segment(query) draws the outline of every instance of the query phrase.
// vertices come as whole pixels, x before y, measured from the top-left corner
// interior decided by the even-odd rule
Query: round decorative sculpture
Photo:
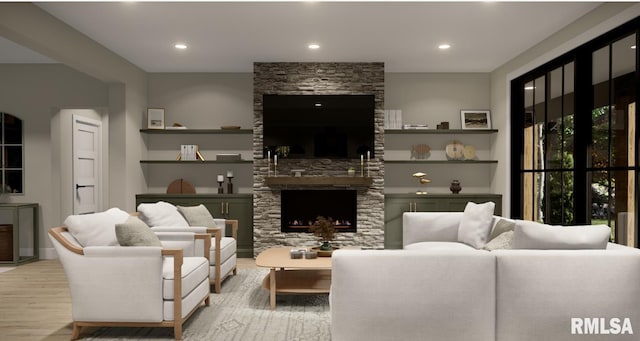
[[[464,148],[464,145],[459,141],[451,141],[453,142],[447,144],[445,150],[446,156],[448,160],[462,160],[464,156],[463,152]]]
[[[463,149],[463,155],[465,160],[474,160],[476,157],[476,147],[475,147],[471,145],[465,145]]]

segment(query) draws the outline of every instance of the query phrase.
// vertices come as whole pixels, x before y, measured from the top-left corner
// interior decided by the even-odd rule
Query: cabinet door
[[[409,212],[411,200],[403,198],[385,198],[385,222],[384,245],[385,249],[402,249],[402,216],[404,212]]]
[[[414,211],[419,212],[429,212],[440,211],[438,203],[440,200],[432,198],[424,197],[416,197],[414,200]]]
[[[238,252],[238,257],[249,258],[253,257],[253,204],[251,198],[229,198],[224,199],[225,213],[225,219],[234,219],[238,220]],[[227,230],[227,235],[230,235],[231,231]]]

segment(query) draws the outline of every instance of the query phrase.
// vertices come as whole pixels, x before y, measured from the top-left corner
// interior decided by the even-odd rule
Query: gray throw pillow
[[[488,242],[484,247],[484,249],[489,251],[501,249],[512,249],[514,231],[507,231],[500,234],[496,237]]]
[[[162,246],[162,245],[159,239],[142,220],[131,215],[124,223],[116,224],[115,227],[116,236],[118,241],[121,246]]]
[[[197,206],[178,206],[178,211],[182,214],[189,224],[189,226],[195,226],[212,228],[217,226],[216,225],[213,217],[208,210],[204,205],[201,204]]]
[[[490,241],[502,234],[509,231],[513,231],[515,227],[515,222],[503,219],[500,219],[495,225],[488,239]]]

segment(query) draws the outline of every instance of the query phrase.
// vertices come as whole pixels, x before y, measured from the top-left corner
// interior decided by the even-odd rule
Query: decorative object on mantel
[[[446,145],[445,149],[445,153],[448,160],[462,160],[464,156],[463,153],[464,146],[461,141],[454,140]]]
[[[231,125],[229,126],[221,126],[221,129],[224,130],[237,130],[241,128],[242,127],[238,126]]]
[[[177,179],[171,182],[167,188],[166,193],[169,194],[195,194],[196,192],[195,188],[192,184],[185,180],[181,178],[182,179]]]
[[[419,181],[421,185],[426,185],[432,181],[430,180],[425,178],[427,174],[422,172],[419,172],[412,174],[412,176],[418,178]],[[428,192],[424,190],[420,190],[415,193],[419,195],[424,195]]]
[[[228,170],[226,175],[228,179],[227,190],[227,194],[233,194],[233,183],[232,185],[233,172],[230,170]]]
[[[321,246],[312,248],[312,250],[318,250],[318,256],[331,256],[331,252],[336,249],[330,243],[335,237],[335,225],[333,219],[322,216],[318,216],[316,220],[312,226],[310,226],[309,231],[319,238],[322,244]]]
[[[292,176],[297,177],[301,177],[303,172],[306,170],[304,169],[291,169],[292,175]]]
[[[459,181],[460,180],[452,180],[450,187],[451,192],[454,194],[459,194],[459,193],[461,190],[461,185]]]
[[[353,166],[349,167],[347,171],[347,175],[352,177],[355,176],[356,172],[356,171],[355,167],[351,167]]]
[[[445,130],[449,129],[449,123],[448,121],[444,121],[439,124],[438,123],[436,128],[439,130]]]
[[[224,192],[222,184],[224,183],[224,178],[222,174],[218,174],[217,177],[217,181],[219,185],[218,188],[218,194],[223,194]]]
[[[426,144],[415,144],[411,146],[411,159],[427,159],[430,155],[430,146]]]

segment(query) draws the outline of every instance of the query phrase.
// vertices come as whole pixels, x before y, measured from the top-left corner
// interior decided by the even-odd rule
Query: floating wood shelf
[[[367,187],[373,184],[372,178],[368,177],[331,176],[303,176],[299,177],[289,176],[278,176],[276,177],[265,177],[265,184],[268,186],[325,186],[348,187]]]

